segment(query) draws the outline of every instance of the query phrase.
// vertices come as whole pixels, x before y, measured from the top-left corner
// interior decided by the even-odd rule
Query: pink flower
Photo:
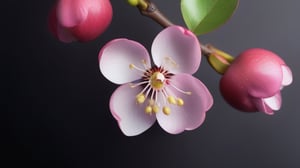
[[[79,41],[84,42],[89,41],[94,39],[104,32],[109,25],[112,19],[112,8],[111,4],[109,0],[59,0],[56,4],[52,9],[50,13],[49,22],[49,26],[52,33],[61,41],[66,42]]]
[[[281,96],[280,92],[284,86],[286,86],[292,83],[292,73],[290,69],[281,58],[272,52],[264,49],[254,48],[245,51],[238,56],[232,63],[226,71],[222,78],[220,82],[220,89],[222,94],[226,101],[234,107],[242,111],[251,112],[260,111],[270,115],[274,113],[273,111],[280,109],[281,105]]]
[[[126,39],[117,39],[110,42],[103,47],[99,54],[100,71],[111,82],[122,85],[115,90],[110,100],[110,109],[112,114],[117,121],[122,132],[128,136],[134,136],[142,133],[152,126],[157,119],[160,126],[167,132],[173,134],[177,134],[187,130],[193,130],[200,126],[204,121],[206,112],[212,106],[213,100],[211,94],[203,83],[191,75],[196,72],[200,64],[201,56],[201,52],[199,42],[193,33],[179,26],[172,26],[165,29],[157,35],[153,42],[151,50],[153,61],[155,65],[151,66],[149,54],[145,48],[137,42]]]

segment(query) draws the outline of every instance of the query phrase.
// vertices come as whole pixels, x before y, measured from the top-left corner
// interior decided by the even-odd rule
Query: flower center
[[[176,96],[176,93],[174,93],[174,90],[179,93],[182,93],[190,96],[191,92],[187,92],[180,89],[173,84],[172,85],[171,79],[174,74],[171,73],[163,67],[159,67],[155,66],[153,67],[149,67],[144,60],[142,62],[144,67],[140,68],[130,63],[129,68],[137,70],[142,73],[141,78],[138,83],[132,83],[131,86],[133,88],[140,86],[142,87],[141,92],[136,95],[136,100],[137,104],[141,105],[145,105],[145,113],[148,114],[157,113],[161,110],[165,115],[169,115],[171,112],[171,105],[175,105],[180,107],[184,105],[184,100],[181,98]]]
[[[165,78],[164,74],[163,74],[159,72],[155,72],[151,75],[150,80],[151,86],[155,89],[159,89],[163,88],[164,84]]]

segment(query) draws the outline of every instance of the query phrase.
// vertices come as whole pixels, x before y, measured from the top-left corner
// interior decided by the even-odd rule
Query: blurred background
[[[135,137],[127,137],[123,135],[108,108],[109,99],[116,86],[105,79],[101,74],[98,67],[98,52],[105,43],[115,38],[123,37],[138,41],[150,49],[152,41],[156,35],[162,28],[150,19],[142,16],[136,8],[130,6],[123,0],[111,0],[114,12],[113,20],[108,30],[101,36],[92,42],[67,44],[59,42],[49,32],[47,26],[48,13],[55,1],[51,0],[35,1],[19,1],[13,0],[2,2],[1,33],[1,73],[2,107],[1,114],[1,158],[0,167],[15,167],[20,164],[24,167],[40,167],[55,168],[59,167],[74,168],[118,167],[141,167],[146,168],[159,167],[198,167],[221,168],[227,167],[236,168],[273,168],[277,167],[300,168],[300,115],[298,107],[300,62],[299,32],[300,28],[299,15],[300,0],[257,0],[241,1],[238,8],[230,21],[218,29],[208,34],[198,37],[202,43],[210,43],[224,50],[233,55],[237,55],[247,48],[259,47],[271,50],[281,56],[292,69],[294,78],[293,84],[285,88],[282,93],[283,101],[282,109],[272,116],[261,113],[245,113],[237,111],[224,102],[219,92],[218,85],[220,76],[209,67],[205,59],[202,60],[200,69],[195,75],[205,83],[214,96],[215,104],[209,112],[203,125],[195,130],[176,135],[167,134],[156,124],[144,133]],[[180,0],[153,0],[163,13],[175,23],[184,25],[180,12]]]

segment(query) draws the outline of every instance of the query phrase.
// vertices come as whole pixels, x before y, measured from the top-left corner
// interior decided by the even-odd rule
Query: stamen
[[[162,89],[162,91],[161,95],[163,96],[164,104],[168,103],[167,102],[166,100],[168,99],[168,95],[166,91],[166,89]]]
[[[183,106],[184,104],[184,103],[183,99],[179,98],[177,100],[177,105],[179,106]]]
[[[169,72],[161,66],[159,67],[155,66],[151,68],[147,63],[146,60],[141,60],[143,67],[138,67],[133,64],[129,64],[129,68],[132,69],[137,70],[138,73],[142,72],[141,78],[141,82],[131,83],[130,85],[131,89],[139,86],[144,88],[140,91],[135,97],[137,104],[144,104],[147,100],[147,103],[144,109],[145,113],[151,115],[154,113],[162,112],[166,115],[170,115],[171,111],[171,105],[183,106],[185,104],[182,98],[176,96],[175,91],[176,90],[181,93],[188,95],[191,95],[192,92],[185,91],[180,89],[173,84],[170,80],[173,74]],[[174,60],[170,57],[165,57],[164,63],[177,67],[178,66]],[[171,87],[175,89],[175,90],[169,88]]]
[[[130,83],[130,87],[133,88],[134,88],[141,85],[148,83],[144,88],[138,95],[144,93],[146,89],[147,89],[151,86],[150,85],[148,81],[143,81],[145,82],[141,82],[134,85],[135,84]]]
[[[149,85],[148,83],[147,88],[146,96],[147,98],[149,94],[152,89],[150,83]],[[146,88],[144,89],[145,91],[146,89]]]
[[[151,89],[151,87],[149,90],[150,84],[148,84],[139,94],[138,93],[136,97],[137,103],[141,104],[144,103],[144,102],[148,96],[149,92]],[[146,96],[144,93],[147,89]]]
[[[159,107],[157,105],[153,105],[152,107],[152,111],[155,113],[158,113],[159,111]]]
[[[169,85],[176,89],[178,91],[182,93],[187,95],[191,95],[192,93],[193,92],[185,91],[184,91],[180,89],[174,85],[170,83],[169,84]]]
[[[133,64],[129,64],[129,68],[132,69],[134,69],[142,72],[143,74],[145,71],[145,69],[140,68],[136,66]]]
[[[141,104],[145,102],[146,98],[144,94],[139,94],[136,96],[136,100],[138,104]]]
[[[155,90],[155,102],[159,101],[158,100],[158,92],[159,91]]]
[[[134,64],[130,64],[129,67],[130,69],[134,69],[135,65],[134,67]]]
[[[165,106],[163,108],[163,112],[165,115],[169,115],[171,113],[171,109],[169,107]]]
[[[155,99],[153,99],[154,97],[155,92],[156,91],[152,90],[150,99],[153,100]]]
[[[152,114],[153,109],[151,109],[153,108],[149,105],[145,107],[145,113],[148,114]]]
[[[168,98],[167,99],[170,104],[177,104],[177,103],[176,99],[172,96],[168,96]]]
[[[136,84],[130,83],[130,87],[133,88],[134,88],[141,85],[149,83],[148,81],[142,81],[144,82],[134,83]]]

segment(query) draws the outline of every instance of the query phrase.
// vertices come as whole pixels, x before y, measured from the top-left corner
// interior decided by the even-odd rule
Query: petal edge
[[[178,26],[171,26],[166,28],[157,35],[154,40],[152,46],[151,51],[154,63],[158,66],[163,66],[169,70],[173,73],[186,73],[191,74],[195,73],[198,69],[200,65],[201,59],[201,51],[200,44],[197,38],[193,33],[186,29],[182,27]]]
[[[175,88],[170,88],[167,92],[172,93],[177,97],[184,99],[184,106],[178,106],[177,105],[171,106],[170,104],[171,111],[170,115],[166,116],[165,114],[161,113],[157,113],[157,120],[160,126],[167,132],[173,134],[177,134],[182,132],[186,130],[193,130],[201,126],[205,119],[207,110],[210,108],[213,102],[212,96],[206,87],[201,81],[194,77],[188,74],[176,74],[171,80],[172,85],[174,85],[179,88],[187,91],[186,89],[192,93],[190,94],[185,94],[179,91]]]
[[[129,84],[125,84],[127,85],[122,85],[115,90],[110,99],[110,109],[113,116],[116,119],[121,130],[126,136],[134,136],[138,135],[142,133],[148,129],[155,123],[156,119],[155,115],[149,115],[144,112],[144,106],[141,106],[137,104],[135,100],[135,96],[140,92],[140,90],[136,88],[131,88]]]
[[[141,74],[137,73],[135,69],[130,69],[130,64],[134,64],[136,66],[143,67],[143,60],[150,67],[150,58],[147,51],[141,44],[131,40],[125,39],[116,39],[107,43],[100,51],[98,56],[99,60],[99,64],[100,70],[105,77],[112,82],[116,84],[122,84],[126,83],[131,82],[140,78]]]

